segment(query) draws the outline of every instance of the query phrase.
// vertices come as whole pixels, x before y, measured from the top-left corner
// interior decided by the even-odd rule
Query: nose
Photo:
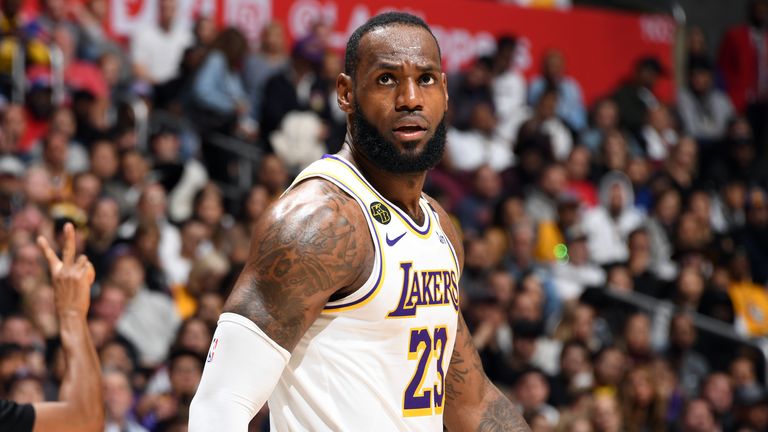
[[[396,111],[421,111],[423,108],[423,99],[422,90],[413,78],[408,78],[402,82],[398,89],[396,104]]]

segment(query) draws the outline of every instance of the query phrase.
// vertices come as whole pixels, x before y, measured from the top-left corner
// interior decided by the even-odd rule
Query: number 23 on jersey
[[[403,413],[404,417],[426,416],[443,413],[445,376],[444,356],[447,343],[447,326],[437,326],[432,333],[426,328],[419,328],[411,329],[408,351],[408,359],[417,361],[414,374],[404,392],[403,405]],[[430,365],[433,358],[437,361],[436,366],[436,375],[432,380],[426,381],[431,369]]]

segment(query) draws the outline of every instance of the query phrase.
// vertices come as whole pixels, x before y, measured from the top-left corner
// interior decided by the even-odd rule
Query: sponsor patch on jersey
[[[389,223],[391,219],[391,214],[389,210],[382,202],[375,201],[370,204],[370,210],[372,217],[380,223],[385,225]]]

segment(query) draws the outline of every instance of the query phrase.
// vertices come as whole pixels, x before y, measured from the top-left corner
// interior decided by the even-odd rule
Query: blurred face
[[[541,317],[541,312],[537,300],[533,294],[520,292],[515,296],[511,313],[511,318],[516,319],[532,321],[538,321]],[[515,338],[516,340],[520,338]]]
[[[589,150],[584,147],[575,147],[569,157],[566,166],[567,176],[569,180],[574,180],[576,181],[585,180],[589,174],[591,156]]]
[[[34,167],[29,169],[28,168],[24,182],[24,188],[23,188],[25,195],[30,202],[42,205],[47,205],[51,200],[53,196],[53,187],[50,176],[45,169],[38,167]]]
[[[224,214],[224,209],[221,200],[221,196],[216,193],[206,193],[201,200],[200,200],[196,209],[196,213],[200,220],[209,226],[217,226],[220,222]]]
[[[684,316],[678,316],[673,319],[671,329],[671,336],[673,345],[681,349],[689,349],[694,345],[696,338],[695,328],[690,317]]]
[[[702,69],[693,71],[690,75],[690,85],[692,89],[695,93],[702,94],[708,93],[712,88],[713,84],[713,80],[712,73],[707,70],[700,70]]]
[[[115,234],[119,225],[120,220],[119,213],[119,208],[117,202],[111,199],[104,199],[99,201],[95,204],[91,220],[91,228],[93,233],[99,236],[110,236]]]
[[[700,274],[693,268],[689,268],[682,269],[678,283],[678,290],[684,301],[697,304],[704,290],[704,283]]]
[[[592,414],[593,419],[594,429],[597,432],[619,432],[622,427],[622,420],[617,401],[614,397],[606,396],[601,396],[595,400]]]
[[[10,399],[20,404],[24,404],[39,403],[45,401],[45,398],[41,381],[30,378],[28,379],[23,379],[14,383],[9,394]]]
[[[618,385],[621,381],[625,372],[626,362],[624,354],[620,351],[615,349],[609,349],[602,353],[602,354],[597,360],[595,366],[595,378],[599,384]]]
[[[556,51],[552,51],[547,54],[544,61],[544,65],[543,72],[544,76],[552,80],[556,80],[562,77],[564,70],[564,60],[561,53]]]
[[[159,162],[174,162],[178,159],[180,146],[180,141],[178,137],[170,133],[164,133],[154,138],[153,143],[152,142],[156,160]]]
[[[247,199],[246,209],[248,217],[251,221],[256,221],[261,215],[269,204],[269,198],[268,191],[263,187],[257,186],[252,188]]]
[[[142,156],[137,153],[131,152],[122,157],[122,170],[123,178],[127,184],[133,186],[139,184],[144,180],[147,170],[147,165]]]
[[[492,135],[495,131],[497,120],[492,108],[488,103],[481,103],[476,105],[471,114],[470,121],[471,128],[481,132],[487,135]]]
[[[203,45],[210,45],[217,36],[217,31],[216,24],[214,20],[211,16],[204,16],[199,18],[196,24],[195,29],[195,35],[198,41]]]
[[[174,360],[173,364],[171,365],[170,378],[172,391],[176,394],[189,396],[194,395],[201,378],[202,372],[202,366],[199,360],[191,356],[181,356]]]
[[[635,353],[648,353],[650,350],[650,319],[645,315],[634,315],[629,320],[625,328],[625,338],[629,351]]]
[[[100,362],[103,369],[107,369],[114,368],[126,374],[131,374],[133,371],[133,364],[125,348],[118,343],[113,343],[108,344],[101,349],[100,354]]]
[[[502,184],[500,176],[490,168],[487,166],[482,166],[477,171],[475,179],[475,188],[479,196],[489,199],[496,197],[501,193]]]
[[[267,53],[281,53],[285,51],[285,41],[283,28],[278,22],[272,22],[266,27],[262,36],[262,50]]]
[[[489,288],[500,304],[507,305],[511,302],[515,288],[515,281],[511,274],[504,272],[495,272],[489,276],[488,283]]]
[[[561,365],[561,373],[566,377],[570,378],[581,372],[588,372],[590,369],[590,364],[587,351],[581,347],[574,345],[568,345],[565,349],[561,356],[560,367]]]
[[[32,325],[28,319],[17,316],[11,316],[13,317],[6,318],[2,326],[0,334],[0,340],[4,343],[14,343],[24,347],[31,347],[36,339]]]
[[[216,293],[204,293],[199,300],[197,316],[210,325],[216,325],[219,316],[222,312],[224,302],[222,297]]]
[[[93,173],[102,180],[108,180],[114,178],[117,173],[119,162],[116,149],[113,144],[107,141],[95,142],[91,151],[90,166]]]
[[[691,170],[695,168],[697,157],[697,143],[691,137],[686,137],[681,139],[675,148],[673,155],[676,162],[680,167],[686,170]]]
[[[634,158],[629,162],[629,166],[627,168],[627,174],[634,186],[635,185],[643,185],[647,183],[651,175],[651,171],[647,160],[643,158]]]
[[[678,193],[673,191],[663,194],[656,208],[656,215],[663,224],[668,226],[673,224],[678,218],[680,210],[680,197]]]
[[[706,380],[702,392],[702,397],[706,399],[714,408],[717,413],[726,413],[732,408],[733,400],[733,391],[730,379],[726,374],[720,373],[715,373]]]
[[[747,220],[750,225],[758,227],[763,227],[768,225],[768,202],[766,202],[765,195],[762,191],[756,189],[752,191],[751,190],[749,199],[750,203],[750,207],[747,213]]]
[[[130,412],[133,401],[133,396],[131,387],[127,377],[122,372],[107,372],[103,378],[103,387],[105,406],[105,413],[108,419],[119,422],[125,419]]]
[[[596,108],[595,119],[596,127],[605,130],[613,129],[617,127],[619,118],[618,107],[614,101],[610,100],[605,100]]]
[[[756,376],[754,366],[751,361],[743,358],[739,358],[731,363],[730,372],[733,382],[736,387],[754,384],[756,380]]]
[[[548,119],[554,117],[556,114],[556,110],[558,102],[558,97],[556,93],[545,93],[541,99],[538,106],[538,112],[541,118]]]
[[[73,202],[76,205],[88,213],[101,193],[101,181],[94,175],[88,174],[78,176],[73,185]]]
[[[517,402],[523,407],[524,411],[536,409],[545,403],[549,395],[549,386],[544,377],[538,373],[526,373],[515,386],[515,397]]]
[[[138,292],[144,283],[145,273],[143,267],[137,258],[130,256],[123,256],[116,260],[110,273],[110,280],[122,289],[123,289],[128,299],[133,298]]]
[[[583,342],[590,342],[593,332],[594,316],[594,312],[591,307],[584,305],[578,305],[574,313],[573,328],[573,336],[574,338]]]
[[[74,115],[70,109],[58,109],[54,114],[51,123],[50,129],[55,132],[60,133],[67,137],[72,137],[76,131],[76,125]]]
[[[624,207],[626,200],[624,190],[620,184],[616,183],[611,186],[609,194],[609,203],[608,207],[611,214],[615,215],[620,214]]]
[[[205,322],[200,319],[192,319],[184,328],[184,332],[181,337],[180,342],[181,346],[198,353],[202,355],[206,354],[212,339],[212,335]]]
[[[623,170],[628,161],[628,152],[626,142],[623,136],[620,132],[614,131],[607,134],[603,143],[604,166],[610,170]]]
[[[161,24],[165,25],[173,21],[176,13],[176,9],[177,5],[176,0],[159,0],[159,12],[158,16]]]
[[[114,324],[119,320],[123,313],[126,301],[125,294],[121,289],[115,286],[104,284],[99,297],[93,306],[96,316]]]
[[[628,383],[632,395],[634,399],[634,403],[641,407],[648,407],[653,402],[654,396],[654,390],[648,370],[643,368],[639,368],[631,371],[628,375]]]
[[[146,187],[144,190],[138,204],[140,214],[144,217],[152,220],[156,220],[165,217],[167,204],[165,190],[160,184],[154,184]]]
[[[22,288],[22,284],[29,283],[26,281],[39,281],[43,279],[44,268],[42,262],[42,255],[38,248],[33,244],[27,244],[19,248],[11,264],[9,276],[13,285],[16,289]]]

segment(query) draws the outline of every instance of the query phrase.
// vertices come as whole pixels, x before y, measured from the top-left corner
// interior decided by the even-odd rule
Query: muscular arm
[[[223,310],[241,315],[251,320],[273,340],[288,351],[292,351],[304,333],[319,315],[331,295],[344,288],[353,287],[362,280],[372,248],[367,230],[357,228],[366,226],[356,201],[332,185],[323,180],[311,180],[300,185],[267,213],[257,225],[253,235],[249,260],[237,281],[232,293]]]
[[[446,406],[444,418],[448,431],[468,431],[489,432],[526,431],[530,430],[519,412],[507,398],[492,384],[484,373],[480,359],[474,346],[469,332],[462,316],[460,315],[454,349],[446,378]]]
[[[248,424],[272,393],[294,349],[305,332],[317,318],[333,294],[342,295],[360,285],[364,274],[370,269],[373,245],[365,225],[365,220],[355,201],[324,180],[310,180],[301,184],[271,207],[258,223],[254,230],[249,260],[239,278],[221,316],[203,375],[190,408],[189,432],[228,431],[246,431]]]
[[[456,339],[445,383],[446,407],[444,413],[444,422],[448,431],[509,432],[521,432],[530,430],[520,413],[513,405],[490,381],[485,374],[471,335],[461,314],[459,312]],[[463,268],[464,252],[460,238],[447,213],[432,198],[428,199],[437,212],[443,229],[456,250],[460,264]]]

